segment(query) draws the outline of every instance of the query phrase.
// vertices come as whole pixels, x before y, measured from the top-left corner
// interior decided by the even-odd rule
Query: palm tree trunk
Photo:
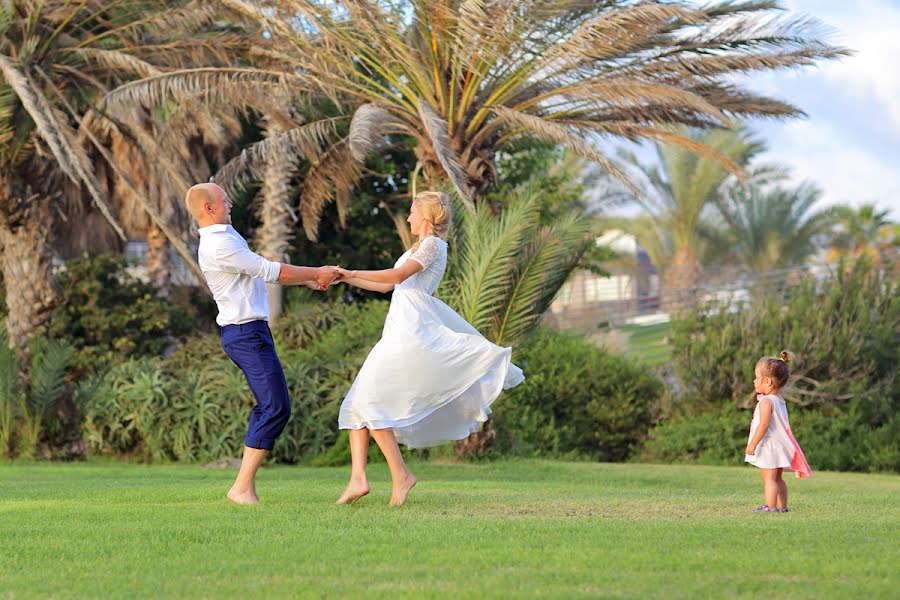
[[[701,267],[692,249],[687,246],[682,246],[675,253],[669,265],[665,270],[663,278],[663,306],[666,311],[673,312],[689,308],[695,305],[698,295],[698,287],[701,276]]]
[[[32,337],[45,331],[49,324],[52,312],[63,300],[63,293],[53,278],[51,260],[52,254],[49,239],[51,225],[47,198],[36,197],[30,200],[30,207],[11,220],[7,214],[0,214],[0,246],[2,253],[0,260],[5,288],[8,311],[6,322],[10,344],[22,357],[27,356],[28,342]]]
[[[291,172],[291,161],[280,157],[273,157],[265,167],[259,212],[260,224],[256,231],[255,239],[258,253],[268,260],[285,262],[289,260],[288,251],[292,228],[293,218],[289,205]],[[277,284],[267,284],[269,303],[270,323],[274,323],[281,314],[283,307],[283,287]],[[268,128],[268,134],[273,135],[282,130],[271,124]]]
[[[157,293],[163,297],[169,297],[171,290],[173,264],[171,264],[168,241],[163,231],[155,225],[150,225],[146,235],[147,250],[146,259],[146,265],[149,282],[157,289]]]

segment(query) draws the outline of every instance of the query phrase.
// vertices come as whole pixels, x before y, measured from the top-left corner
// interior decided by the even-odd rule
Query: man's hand
[[[315,280],[321,287],[322,290],[327,289],[328,286],[335,282],[339,275],[336,267],[328,266],[322,266],[317,269],[317,274]]]

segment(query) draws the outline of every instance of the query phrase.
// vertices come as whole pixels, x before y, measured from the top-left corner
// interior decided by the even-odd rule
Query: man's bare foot
[[[370,488],[367,482],[352,482],[351,480],[341,497],[336,502],[337,505],[350,504],[354,504],[361,498],[370,492]]]
[[[232,487],[227,494],[227,498],[233,503],[241,505],[250,505],[259,504],[259,499],[255,491],[256,490],[239,491]]]
[[[390,506],[400,506],[404,504],[410,490],[416,485],[417,481],[416,477],[412,473],[408,473],[404,481],[399,484],[394,486],[390,502]]]

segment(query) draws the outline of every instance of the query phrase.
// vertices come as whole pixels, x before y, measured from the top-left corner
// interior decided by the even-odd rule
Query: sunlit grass
[[[749,514],[762,498],[757,470],[750,468],[502,461],[483,464],[413,463],[420,480],[406,507],[388,508],[390,486],[384,464],[372,465],[373,493],[352,507],[332,505],[344,485],[347,470],[283,467],[263,469],[260,476],[260,507],[232,507],[223,497],[235,472],[188,466],[145,466],[110,464],[0,465],[0,597],[204,598],[349,597],[668,597],[890,598],[898,590],[900,477],[888,475],[817,473],[813,480],[790,481],[791,514]]]

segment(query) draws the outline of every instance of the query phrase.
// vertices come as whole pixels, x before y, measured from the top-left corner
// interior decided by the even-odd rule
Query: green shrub
[[[896,417],[874,429],[865,424],[865,419],[851,409],[847,412],[827,407],[789,407],[792,429],[813,470],[869,471],[900,471],[900,430]],[[752,410],[725,406],[697,414],[682,414],[662,422],[652,429],[640,455],[641,460],[665,462],[694,462],[702,464],[736,465],[743,464],[743,451],[747,443]]]
[[[494,406],[493,422],[497,433],[497,451],[529,455],[579,457],[607,461],[622,461],[628,458],[645,437],[663,390],[662,384],[640,365],[622,356],[610,354],[584,339],[542,327],[517,354],[516,361],[525,370],[526,382],[502,395]]]
[[[834,276],[822,281],[807,278],[784,294],[771,292],[756,298],[736,311],[725,308],[712,313],[697,312],[678,316],[672,323],[671,335],[674,364],[690,408],[700,411],[729,402],[750,406],[753,399],[753,369],[758,359],[765,355],[775,355],[785,347],[796,353],[791,382],[784,392],[786,399],[794,399],[804,405],[840,405],[853,398],[869,405],[866,411],[873,427],[887,421],[895,411],[900,392],[897,365],[900,361],[900,281],[889,275],[892,269],[875,270],[867,261],[861,260],[851,269],[838,268]]]
[[[79,375],[119,363],[130,358],[159,355],[172,341],[172,337],[190,332],[194,325],[194,315],[189,307],[176,305],[157,296],[155,288],[136,279],[127,271],[125,259],[114,255],[102,255],[71,260],[57,278],[65,293],[66,302],[54,311],[49,332],[50,337],[65,339],[77,349],[78,355],[75,360],[75,367]]]
[[[659,423],[650,432],[647,440],[640,454],[641,460],[653,462],[692,462],[701,464],[734,465],[743,463],[743,451],[746,446],[752,413],[749,409],[740,410],[731,405],[696,414],[682,414]]]
[[[838,267],[834,275],[822,281],[804,280],[784,293],[768,293],[737,309],[680,315],[673,322],[671,332],[673,361],[682,392],[677,408],[668,421],[655,428],[643,456],[661,460],[684,460],[703,457],[710,462],[739,460],[741,436],[733,437],[729,416],[734,406],[753,407],[753,369],[758,359],[787,347],[796,354],[790,382],[783,392],[789,406],[793,428],[813,468],[848,470],[900,470],[900,445],[897,434],[900,385],[897,368],[900,359],[900,282],[892,274],[892,266],[876,270],[864,259],[851,268]],[[720,428],[703,433],[703,427]]]
[[[207,460],[224,456],[240,456],[250,411],[255,402],[241,371],[224,354],[217,335],[197,335],[167,358],[131,360],[115,367],[97,381],[87,383],[94,391],[85,395],[85,438],[95,452],[134,456],[145,461],[176,460]],[[379,339],[388,303],[372,301],[358,306],[337,304],[325,309],[298,307],[297,314],[290,313],[274,331],[292,402],[292,417],[272,452],[276,461],[292,463],[309,460],[334,445],[337,434],[337,415],[341,402],[372,345]]]
[[[64,410],[72,386],[68,380],[75,353],[72,347],[63,340],[55,340],[40,336],[33,337],[29,344],[30,359],[24,372],[18,355],[9,346],[5,326],[0,326],[0,456],[16,456],[37,457],[39,448],[44,446],[52,452],[53,448],[69,442],[72,429],[78,430],[78,419],[72,415],[71,406]],[[70,420],[66,416],[76,423],[74,427],[68,427]]]

